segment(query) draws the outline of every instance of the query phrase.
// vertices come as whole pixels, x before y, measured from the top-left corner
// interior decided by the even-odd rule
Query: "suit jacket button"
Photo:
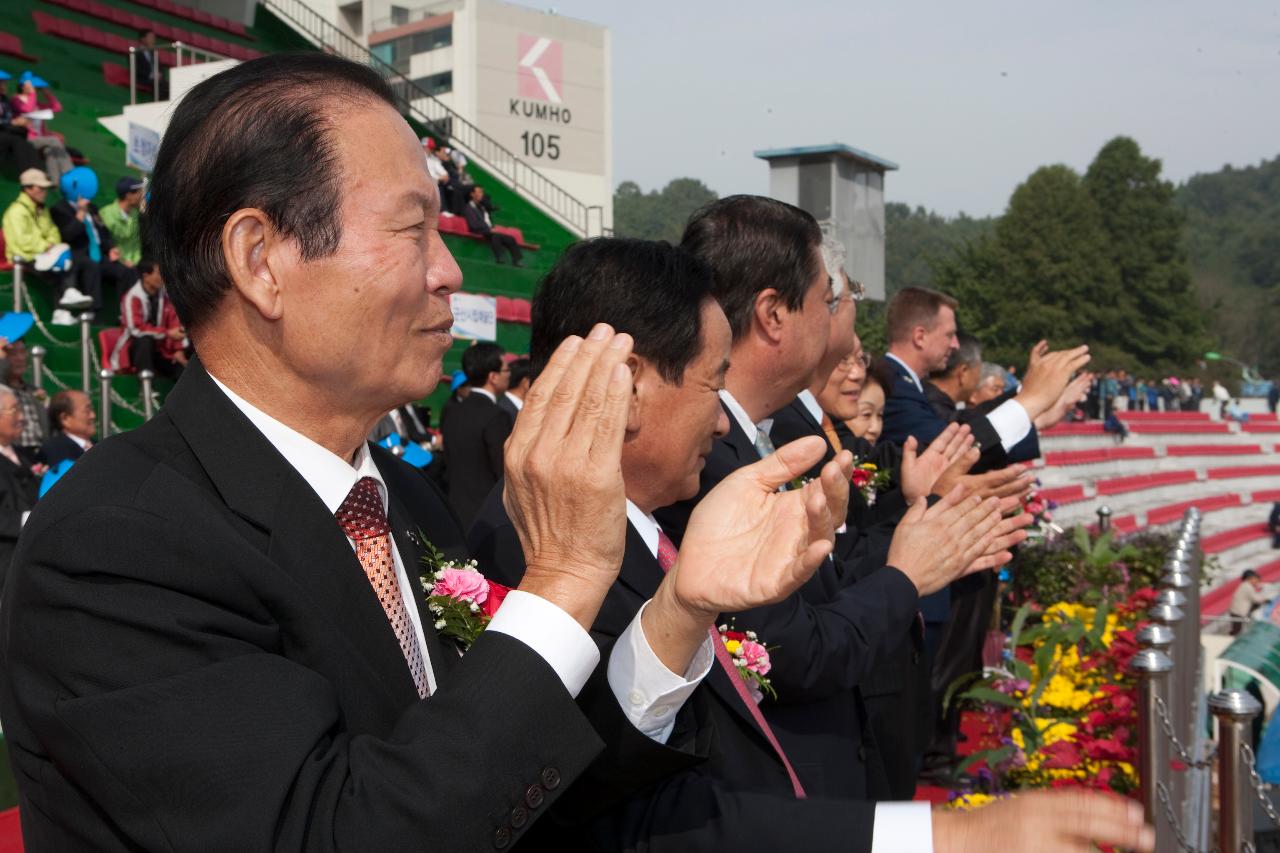
[[[511,826],[515,829],[520,829],[528,822],[529,812],[523,807],[518,805],[512,810],[510,818]]]
[[[529,787],[526,792],[525,799],[526,804],[532,809],[537,809],[544,802],[544,790],[541,785],[535,784]]]
[[[549,791],[557,789],[561,782],[561,776],[557,769],[553,767],[548,767],[542,771],[541,778],[543,786]]]
[[[505,826],[501,826],[495,833],[493,841],[495,848],[499,850],[506,848],[510,844],[511,838],[511,831]]]

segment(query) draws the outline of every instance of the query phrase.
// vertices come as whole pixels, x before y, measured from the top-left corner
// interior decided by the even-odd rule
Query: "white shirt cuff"
[[[20,528],[24,527],[31,513],[30,511],[23,511],[21,515],[20,524]]]
[[[1010,399],[992,411],[988,416],[989,421],[1001,439],[1002,447],[1007,451],[1011,449],[1030,433],[1032,426],[1032,422],[1023,406],[1015,400]]]
[[[666,743],[673,729],[678,711],[709,672],[714,662],[714,651],[709,634],[698,649],[683,677],[669,670],[652,650],[644,634],[641,618],[650,602],[646,602],[616,642],[608,663],[607,676],[609,684],[619,704],[630,721],[640,732],[660,743]]]
[[[511,590],[486,629],[508,635],[524,643],[547,662],[559,677],[569,693],[576,698],[600,660],[599,650],[589,634],[579,623],[558,607],[536,595],[518,590]]]
[[[879,802],[875,807],[871,853],[933,853],[932,816],[930,804],[921,802]]]

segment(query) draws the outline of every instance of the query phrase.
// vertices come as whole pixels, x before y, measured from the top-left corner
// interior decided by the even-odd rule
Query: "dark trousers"
[[[932,740],[927,751],[929,763],[946,762],[954,757],[959,732],[960,714],[956,703],[944,711],[942,704],[948,688],[958,679],[970,673],[981,672],[983,647],[992,619],[1000,584],[993,573],[983,571],[951,584],[951,609],[931,671],[932,704],[935,716]]]
[[[515,239],[508,234],[491,231],[486,237],[493,252],[496,263],[501,263],[501,249],[505,248],[509,255],[513,265],[520,265],[522,258],[522,253]]]
[[[157,375],[165,377],[176,382],[180,377],[184,369],[183,365],[169,359],[158,352],[158,339],[147,336],[133,337],[130,343],[130,359],[133,366],[140,372],[144,370],[150,370]]]
[[[137,271],[115,261],[104,260],[95,262],[86,254],[73,254],[73,272],[77,289],[93,300],[92,310],[96,313],[102,312],[104,303],[102,286],[104,282],[114,287],[116,295],[122,294],[137,282]]]
[[[31,168],[44,169],[44,160],[28,140],[25,129],[19,128],[5,127],[0,129],[0,166],[5,177],[16,180],[21,172]]]

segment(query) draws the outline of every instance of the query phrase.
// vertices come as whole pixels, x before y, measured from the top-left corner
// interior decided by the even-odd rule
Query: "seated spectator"
[[[441,146],[433,150],[435,162],[432,173],[437,175],[439,170],[443,170],[448,179],[441,183],[442,191],[442,206],[454,215],[462,215],[467,205],[467,196],[469,189],[463,182],[459,171],[451,156],[449,148]]]
[[[126,292],[121,302],[121,323],[128,333],[120,341],[128,340],[130,363],[140,371],[147,370],[175,381],[179,378],[188,361],[186,333],[171,303],[166,297],[164,282],[159,266],[154,260],[144,259],[138,264],[139,281]]]
[[[90,310],[100,314],[103,306],[102,286],[104,281],[116,287],[116,293],[123,293],[135,283],[138,272],[120,262],[121,254],[96,205],[84,195],[77,184],[72,181],[72,175],[66,175],[62,182],[63,200],[52,208],[51,215],[65,243],[70,247],[73,271],[77,289],[92,299]]]
[[[1238,399],[1232,399],[1226,406],[1225,413],[1226,419],[1235,421],[1243,424],[1248,422],[1249,418],[1249,413],[1244,410]]]
[[[54,312],[52,322],[59,325],[74,325],[75,321],[69,310],[85,308],[92,304],[92,299],[73,287],[73,277],[66,262],[54,259],[53,255],[70,254],[46,206],[48,191],[53,185],[43,171],[30,169],[20,175],[21,193],[4,213],[2,226],[5,239],[7,260],[30,262],[31,274],[51,284],[55,290],[57,308]]]
[[[49,422],[52,435],[43,448],[44,462],[54,468],[65,459],[78,460],[93,444],[93,437],[96,433],[96,413],[89,396],[80,391],[68,390],[54,394],[49,405]]]
[[[109,232],[119,252],[119,262],[128,267],[135,267],[141,259],[140,217],[144,183],[140,178],[127,176],[119,179],[116,185],[116,200],[101,210],[101,220]]]
[[[33,459],[37,457],[47,437],[47,414],[45,410],[46,393],[41,389],[32,388],[24,377],[29,363],[28,352],[25,342],[18,340],[4,346],[5,352],[3,382],[16,396],[22,409],[23,419],[23,429],[15,443],[16,447]]]
[[[44,157],[47,173],[54,182],[58,182],[64,174],[75,166],[60,137],[46,133],[41,119],[31,118],[27,115],[44,109],[56,113],[61,111],[61,105],[46,82],[28,70],[19,76],[19,93],[12,96],[11,101],[13,109],[17,116],[27,118],[27,141]]]
[[[464,212],[469,231],[482,236],[487,240],[494,255],[495,263],[501,263],[500,249],[506,249],[514,266],[522,267],[522,253],[515,239],[510,235],[494,231],[488,212],[483,208],[484,192],[483,187],[473,186],[470,192],[470,199]]]
[[[421,139],[426,157],[426,162],[429,174],[437,184],[441,201],[441,216],[454,216],[455,212],[451,209],[453,202],[451,195],[451,174],[438,154],[438,146],[434,138],[428,136]]]
[[[0,69],[0,174],[7,178],[16,176],[29,169],[43,169],[44,161],[28,140],[29,119],[17,115],[8,96],[8,82],[12,77]]]
[[[3,590],[4,581],[19,535],[27,516],[37,500],[43,467],[36,464],[35,458],[16,445],[23,431],[24,421],[21,405],[14,392],[0,385],[0,591]]]
[[[845,423],[855,436],[875,445],[883,430],[883,419],[886,395],[884,381],[876,371],[867,371],[862,385],[857,404],[857,414]]]
[[[1270,600],[1271,596],[1259,574],[1252,570],[1247,570],[1242,574],[1240,582],[1233,594],[1229,608],[1229,614],[1232,618],[1231,635],[1239,634],[1257,609]]]
[[[975,408],[986,402],[993,400],[1005,393],[1009,386],[1008,380],[1009,376],[1007,370],[992,362],[983,362],[981,374],[977,386],[968,398],[968,407]]]

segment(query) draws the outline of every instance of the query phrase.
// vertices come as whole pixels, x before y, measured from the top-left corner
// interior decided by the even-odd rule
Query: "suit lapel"
[[[733,412],[722,402],[722,407],[727,415],[730,427],[728,433],[722,438],[718,439],[723,445],[731,449],[738,461],[741,467],[759,461],[759,456],[753,443],[739,424]]]

